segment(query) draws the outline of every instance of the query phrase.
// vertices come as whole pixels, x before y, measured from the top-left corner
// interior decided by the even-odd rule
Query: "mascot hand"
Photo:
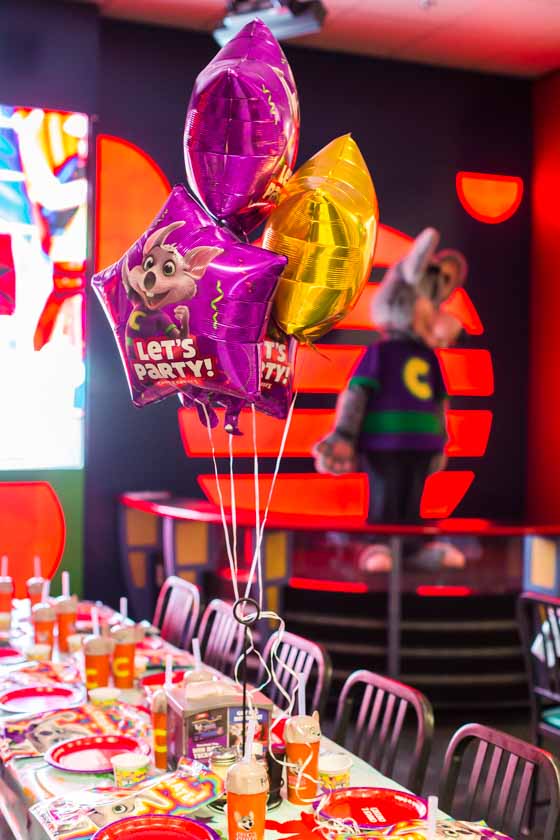
[[[326,473],[336,475],[353,472],[357,470],[357,456],[354,444],[340,435],[335,431],[317,443],[313,450],[316,470],[320,473]]]
[[[447,455],[443,453],[437,453],[432,459],[430,463],[429,470],[429,474],[445,470],[447,466],[448,460]]]

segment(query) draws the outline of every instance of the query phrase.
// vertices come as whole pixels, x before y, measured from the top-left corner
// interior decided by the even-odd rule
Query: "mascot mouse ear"
[[[440,235],[436,229],[432,228],[426,228],[417,236],[413,242],[410,250],[401,262],[401,268],[403,279],[411,285],[416,285],[423,276],[430,262],[433,260],[435,251],[439,243]]]
[[[452,264],[455,268],[456,278],[454,284],[454,288],[461,287],[465,285],[468,273],[468,263],[465,257],[460,251],[453,249],[444,249],[437,252],[434,259],[442,268],[445,263]]]

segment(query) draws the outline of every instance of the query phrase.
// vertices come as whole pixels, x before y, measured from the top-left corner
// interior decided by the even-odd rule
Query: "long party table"
[[[48,835],[29,812],[30,807],[41,801],[54,796],[67,796],[89,788],[110,782],[112,775],[81,775],[57,770],[49,765],[40,756],[33,758],[13,758],[1,766],[0,779],[0,810],[4,819],[4,825],[0,824],[0,837],[7,840],[13,836],[18,840],[47,840]],[[280,806],[267,814],[267,840],[289,836],[316,840],[319,835],[314,828],[313,816],[310,808],[297,807],[283,800]],[[352,756],[351,785],[405,790],[400,785],[380,773],[356,756]],[[223,837],[227,834],[224,815],[206,807],[196,812],[195,818],[202,819]],[[142,691],[134,689],[124,695],[123,700],[131,703],[140,704],[146,701]],[[190,655],[164,642],[163,652],[180,658],[184,664],[186,658],[192,661]],[[350,753],[323,736],[321,748],[324,750]],[[0,685],[3,677],[18,666],[0,666]]]

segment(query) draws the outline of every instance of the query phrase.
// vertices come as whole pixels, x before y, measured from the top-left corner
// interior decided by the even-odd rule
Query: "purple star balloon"
[[[223,48],[199,75],[194,86],[187,112],[184,136],[185,165],[189,185],[212,214],[238,232],[246,234],[259,225],[275,206],[281,186],[290,176],[296,159],[299,136],[299,104],[294,80],[288,62],[277,41],[263,22],[256,20],[246,26]]]
[[[176,186],[156,218],[145,233],[134,243],[121,260],[93,277],[93,284],[115,333],[134,403],[141,406],[182,391],[188,385],[249,400],[259,394],[262,342],[269,316],[273,295],[287,258],[240,242],[231,232],[218,226],[188,194],[184,186]]]

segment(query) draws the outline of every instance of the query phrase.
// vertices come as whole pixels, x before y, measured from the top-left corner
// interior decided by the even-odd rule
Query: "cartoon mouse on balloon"
[[[142,251],[142,262],[131,269],[127,257],[123,262],[122,279],[129,298],[135,305],[129,316],[126,329],[128,347],[133,346],[134,338],[160,334],[173,338],[189,338],[189,310],[187,304],[197,293],[197,282],[201,280],[211,262],[223,252],[224,248],[209,246],[197,246],[182,254],[176,246],[167,242],[168,237],[176,230],[184,225],[184,221],[178,221],[156,230],[146,239]],[[180,301],[184,301],[173,310],[179,327],[161,308]]]

